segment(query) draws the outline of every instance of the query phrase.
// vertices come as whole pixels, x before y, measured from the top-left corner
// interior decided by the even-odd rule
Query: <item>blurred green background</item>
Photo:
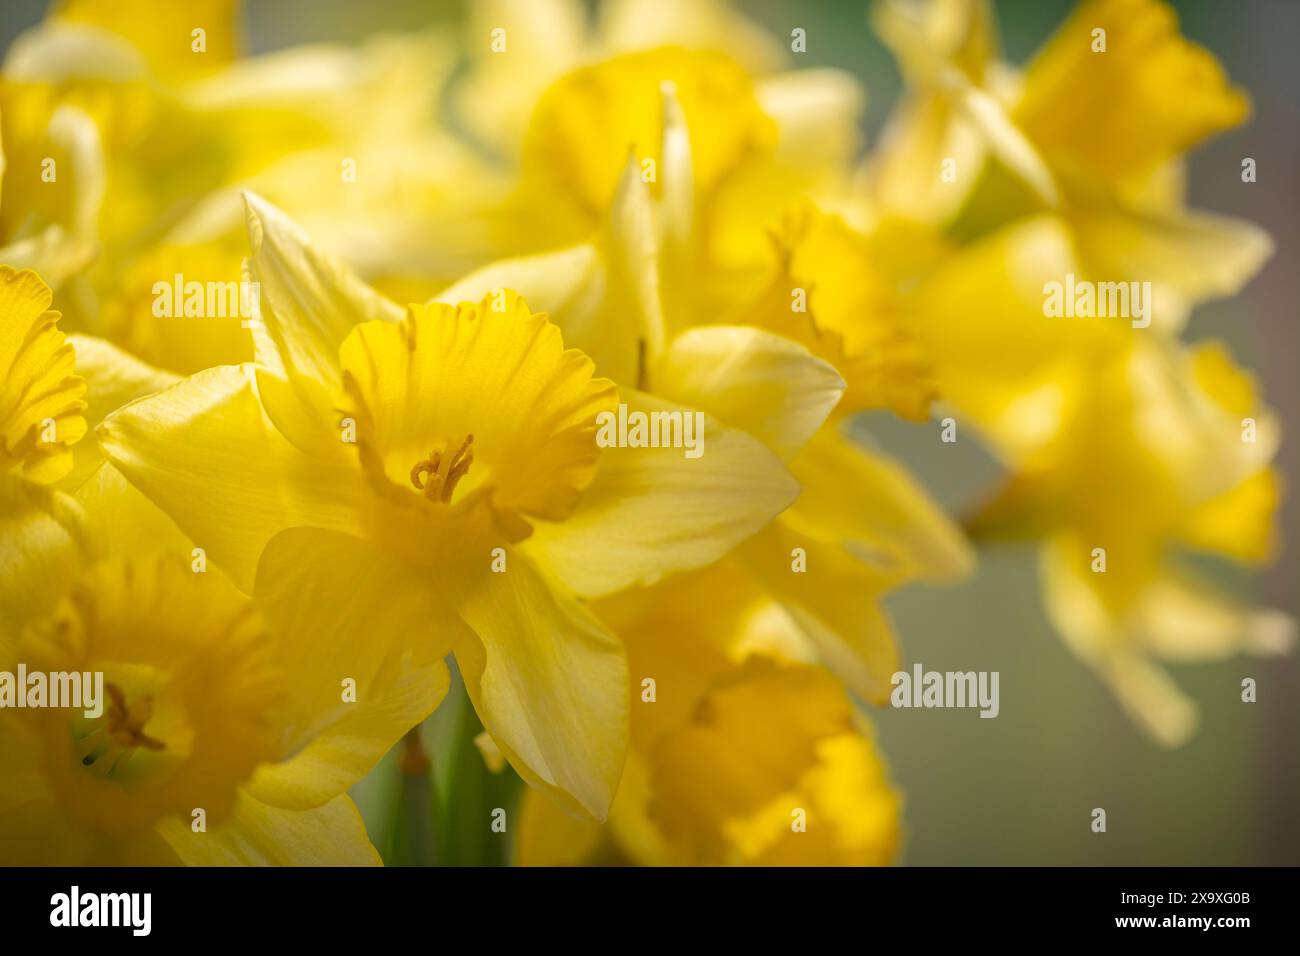
[[[1141,738],[1097,680],[1066,651],[1044,619],[1030,550],[983,554],[978,574],[957,588],[908,588],[890,602],[906,659],[939,670],[1000,670],[1002,711],[996,720],[980,720],[974,711],[883,710],[875,715],[882,745],[905,797],[908,836],[903,863],[922,865],[1023,864],[1300,864],[1300,753],[1294,736],[1300,723],[1300,661],[1294,656],[1174,667],[1173,676],[1201,706],[1202,728],[1189,746],[1168,753]],[[1195,206],[1251,219],[1272,233],[1278,253],[1240,297],[1199,309],[1188,329],[1189,338],[1213,336],[1228,340],[1239,360],[1257,372],[1269,401],[1289,424],[1300,418],[1296,365],[1300,344],[1296,250],[1300,207],[1300,72],[1294,46],[1300,31],[1300,4],[1292,0],[1181,0],[1175,4],[1187,35],[1210,48],[1254,98],[1255,116],[1243,127],[1213,141],[1191,158],[1190,201]],[[869,90],[867,137],[879,129],[900,88],[895,64],[869,30],[863,2],[751,0],[738,6],[780,35],[802,26],[809,37],[804,65],[833,65],[857,73]],[[302,41],[358,39],[374,32],[462,21],[465,4],[451,0],[252,0],[246,16],[252,50],[259,53]],[[997,467],[972,441],[940,445],[937,430],[874,415],[860,423],[865,436],[908,463],[942,502],[958,511],[997,480]],[[1275,566],[1259,576],[1222,572],[1228,587],[1298,615],[1296,588],[1300,521],[1294,496],[1282,515],[1285,548]],[[1070,10],[1069,0],[1007,0],[996,4],[1005,57],[1022,64]],[[476,720],[452,698],[425,737],[454,762],[474,769]],[[391,758],[356,794],[372,822],[399,805]],[[41,19],[47,0],[6,0],[0,15],[0,48]],[[505,783],[471,772],[453,799],[465,807],[501,805]],[[451,847],[446,821],[433,821],[447,861],[489,858],[501,848]],[[429,833],[371,832],[392,863],[393,839],[406,839],[414,856]],[[1279,459],[1286,476],[1300,474],[1296,443],[1286,441]],[[1108,833],[1095,835],[1089,828],[1092,807],[1107,809]],[[1248,155],[1258,162],[1258,182],[1242,184],[1239,163]],[[1257,679],[1259,703],[1240,703],[1240,680]],[[446,765],[435,785],[447,786]]]

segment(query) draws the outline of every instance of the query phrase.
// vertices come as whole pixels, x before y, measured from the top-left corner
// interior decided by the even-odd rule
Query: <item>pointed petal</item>
[[[409,567],[359,537],[315,528],[291,528],[276,535],[268,544],[259,563],[254,596],[274,635],[274,658],[277,669],[293,677],[279,722],[286,761],[260,768],[248,791],[265,802],[293,808],[318,805],[342,792],[368,772],[404,735],[432,712],[447,692],[449,677],[441,659],[451,649],[453,620],[439,633],[438,621],[447,617],[427,583]]]
[[[456,659],[483,725],[521,776],[571,812],[603,821],[619,781],[627,746],[628,678],[623,646],[579,601],[554,586],[521,552],[511,552],[505,573],[462,574],[455,595],[458,613],[472,631],[456,648]]]
[[[795,531],[783,517],[742,545],[739,555],[745,566],[792,617],[814,647],[820,660],[862,699],[879,705],[888,699],[890,679],[900,664],[892,627],[880,604],[889,582],[883,575],[837,548]],[[792,565],[795,548],[802,549],[806,563],[805,571],[796,571]]]
[[[254,193],[244,193],[251,255],[248,261],[249,279],[260,284],[260,325],[254,324],[258,362],[275,371],[282,371],[306,405],[318,408],[331,397],[340,379],[339,347],[355,325],[368,320],[401,321],[404,311],[364,283],[342,263],[316,247],[300,227],[284,213]]]
[[[184,864],[194,866],[379,866],[380,859],[369,839],[360,815],[350,798],[342,796],[312,810],[287,810],[269,806],[242,792],[237,798],[232,818],[221,826],[207,832],[194,833],[187,821],[169,819],[158,827],[159,832]]]
[[[0,623],[0,657],[13,646],[25,622],[45,612],[54,605],[81,564],[86,545],[86,518],[81,508],[68,496],[13,476],[0,473],[0,605],[4,610]]]
[[[359,468],[311,460],[277,432],[263,412],[255,387],[252,367],[227,366],[206,370],[160,393],[128,405],[106,418],[97,431],[109,459],[193,540],[245,590],[250,590],[261,548],[279,530],[304,524],[349,532],[357,526],[354,505],[361,488]]]
[[[691,330],[675,338],[655,372],[656,392],[669,399],[707,412],[725,425],[746,431],[766,444],[784,460],[789,460],[817,431],[843,395],[845,383],[833,366],[813,356],[806,348],[782,336],[751,327],[711,326]]]
[[[961,578],[972,570],[975,558],[960,529],[901,465],[881,452],[861,447],[840,434],[836,427],[825,428],[811,441],[790,467],[804,489],[798,501],[784,516],[793,527],[821,540],[837,544],[896,580]]]
[[[797,485],[775,455],[747,433],[724,427],[705,414],[700,456],[690,459],[682,447],[611,447],[603,449],[595,478],[570,516],[562,522],[541,522],[524,547],[577,593],[587,597],[605,596],[632,585],[653,583],[672,571],[699,568],[716,560],[787,507],[799,493]],[[683,416],[704,415],[640,392],[625,389],[620,394],[630,413],[678,413]]]

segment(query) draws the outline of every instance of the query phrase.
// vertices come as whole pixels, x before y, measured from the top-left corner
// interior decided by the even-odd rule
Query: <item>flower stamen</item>
[[[416,463],[408,474],[415,489],[422,491],[424,497],[432,501],[450,502],[456,486],[469,470],[474,458],[471,446],[475,437],[469,433],[454,454],[448,458],[444,469],[442,452],[431,451],[428,457]]]
[[[114,758],[107,772],[111,775],[123,757],[127,756],[137,748],[142,747],[147,750],[158,751],[165,749],[164,742],[145,733],[144,728],[153,715],[153,696],[145,695],[128,704],[125,693],[116,684],[106,683],[105,690],[109,698],[103,723],[83,739],[83,746],[89,743],[90,749],[81,760],[83,766],[92,766],[110,752]],[[95,740],[100,733],[105,733],[107,739]]]

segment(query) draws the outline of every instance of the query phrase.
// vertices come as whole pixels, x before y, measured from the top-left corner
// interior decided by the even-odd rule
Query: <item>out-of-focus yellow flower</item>
[[[183,5],[164,3],[157,0],[59,0],[53,6],[50,17],[59,22],[77,25],[114,34],[123,38],[150,63],[154,71],[164,82],[175,83],[203,77],[227,65],[243,52],[244,41],[239,23],[240,0],[199,0]]]
[[[34,272],[0,265],[0,368],[3,372],[3,384],[0,388],[0,472],[20,471],[25,478],[46,484],[63,477],[73,467],[72,445],[85,435],[85,383],[75,372],[75,353],[57,326],[60,316],[50,309],[52,292]]]
[[[919,319],[910,313],[907,297],[899,291],[899,277],[890,270],[891,244],[905,238],[888,231],[865,235],[853,229],[839,216],[827,214],[808,203],[793,207],[773,230],[776,262],[766,288],[739,314],[739,323],[766,328],[799,342],[842,372],[848,387],[835,412],[842,417],[860,411],[887,408],[912,421],[926,420],[936,393],[928,360],[911,328]]]
[[[1096,359],[1085,387],[1063,395],[1060,428],[1052,439],[1020,462],[1003,490],[973,519],[972,529],[979,537],[1020,537],[1045,541],[1042,563],[1049,613],[1068,644],[1108,682],[1127,711],[1161,743],[1172,746],[1184,742],[1194,729],[1195,708],[1152,660],[1216,659],[1238,653],[1281,653],[1294,643],[1294,622],[1278,612],[1254,610],[1218,592],[1179,561],[1181,552],[1205,552],[1252,564],[1268,560],[1274,548],[1273,518],[1279,501],[1279,478],[1269,465],[1280,435],[1273,414],[1261,405],[1252,382],[1216,343],[1202,343],[1181,352],[1135,335],[1130,349]]]
[[[485,0],[470,7],[464,42],[471,61],[464,75],[451,88],[457,118],[479,140],[504,156],[517,156],[524,142],[524,132],[543,92],[564,74],[622,54],[672,46],[704,51],[723,51],[774,93],[803,90],[805,111],[828,107],[839,98],[855,99],[848,75],[834,70],[787,70],[793,56],[783,40],[767,32],[727,0],[614,0],[599,5],[593,23],[580,0]],[[805,151],[843,145],[843,140],[824,139]]]
[[[670,265],[694,264],[693,281],[703,294],[736,295],[735,282],[753,279],[768,255],[764,230],[797,196],[836,196],[848,188],[864,94],[851,76],[836,70],[793,71],[759,78],[731,55],[730,37],[719,36],[713,44],[657,45],[578,65],[538,91],[526,132],[520,132],[518,187],[497,209],[484,212],[499,256],[530,253],[584,241],[601,226],[631,155],[640,175],[664,210],[661,222]],[[645,30],[645,40],[673,31],[678,22],[669,17],[661,30]],[[512,54],[485,54],[486,61],[504,69]],[[527,231],[512,227],[522,215],[538,225]]]
[[[653,865],[884,865],[896,856],[900,840],[900,798],[889,782],[868,727],[834,677],[820,668],[771,657],[771,650],[800,639],[795,623],[733,566],[720,565],[598,603],[597,610],[627,643],[632,679],[632,748],[624,778],[605,828],[563,820],[555,810],[532,798],[526,801],[517,844],[517,862],[528,866],[623,860]]]
[[[376,280],[398,289],[414,277],[453,275],[477,260],[469,231],[460,232],[460,249],[443,248],[446,261],[431,252],[464,195],[491,192],[491,173],[435,125],[439,93],[453,63],[450,48],[439,34],[377,37],[355,48],[307,45],[255,58],[241,58],[236,3],[216,1],[182,11],[164,0],[134,0],[127,15],[112,3],[86,0],[58,5],[45,23],[17,39],[6,59],[0,87],[0,118],[8,160],[0,219],[0,242],[7,261],[38,267],[56,289],[71,328],[107,337],[157,366],[184,373],[252,358],[244,315],[157,315],[158,282],[238,283],[243,243],[242,186],[254,187],[297,213],[325,242]]]
[[[963,420],[970,420],[1013,474],[1007,488],[972,525],[980,535],[1041,538],[1049,614],[1069,645],[1104,676],[1126,709],[1157,739],[1170,746],[1186,740],[1194,727],[1194,707],[1152,660],[1225,656],[1238,651],[1277,652],[1290,644],[1290,623],[1272,612],[1256,612],[1208,589],[1174,561],[1180,548],[1209,551],[1240,560],[1263,561],[1279,485],[1267,464],[1273,455],[1275,427],[1243,376],[1212,346],[1183,351],[1170,341],[1194,304],[1239,290],[1270,253],[1269,238],[1250,224],[1182,208],[1182,154],[1208,136],[1243,121],[1250,106],[1208,52],[1181,38],[1173,12],[1158,0],[1098,0],[1082,3],[1019,77],[997,61],[991,11],[985,2],[924,2],[878,4],[876,25],[899,57],[913,90],[867,177],[870,201],[895,217],[908,214],[888,197],[912,169],[933,191],[913,212],[965,246],[917,283],[912,299],[925,320],[913,325],[940,393]],[[1048,285],[1071,276],[1096,281],[1151,282],[1145,307],[1156,342],[1126,320],[1052,318],[1043,306]],[[1244,442],[1241,418],[1259,416],[1259,434]],[[1094,569],[1096,549],[1104,549],[1104,572]]]
[[[1018,76],[994,59],[997,53],[991,13],[983,0],[883,1],[876,8],[878,30],[891,46],[915,88],[873,164],[872,195],[898,215],[907,215],[905,204],[890,203],[900,176],[920,177],[939,198],[916,207],[915,216],[948,223],[962,236],[980,235],[1023,216],[1049,212],[1064,218],[1080,259],[1081,275],[1100,281],[1135,278],[1152,283],[1154,327],[1176,334],[1193,306],[1208,299],[1234,294],[1258,271],[1273,249],[1268,236],[1252,223],[1183,208],[1181,164],[1184,154],[1209,136],[1243,122],[1250,110],[1247,96],[1231,86],[1213,55],[1179,35],[1175,13],[1161,0],[1086,0]],[[957,163],[946,179],[942,163]]]
[[[379,862],[344,788],[364,774],[405,729],[381,733],[386,721],[420,720],[441,696],[425,671],[379,706],[362,706],[343,718],[336,673],[350,652],[275,635],[215,570],[196,574],[188,552],[104,556],[98,547],[112,523],[138,519],[132,508],[91,517],[66,496],[8,476],[3,481],[4,628],[0,633],[0,664],[6,671],[103,673],[102,713],[96,718],[64,709],[5,710],[0,752],[5,768],[0,790],[1,857],[10,865],[233,864],[363,865]],[[284,685],[282,674],[330,682]],[[372,689],[366,674],[344,667],[366,690]]]
[[[797,489],[778,459],[751,437],[706,418],[708,455],[694,462],[678,448],[602,448],[595,446],[596,415],[624,401],[632,410],[691,412],[596,378],[590,358],[563,345],[559,329],[506,289],[470,305],[397,308],[317,249],[278,210],[250,196],[251,271],[262,285],[257,367],[211,369],[110,416],[98,431],[112,461],[268,610],[291,606],[297,625],[349,635],[364,627],[417,649],[422,661],[454,652],[483,723],[522,776],[575,811],[603,818],[624,760],[626,667],[622,647],[573,595],[597,582],[610,592],[715,560],[789,504]]]

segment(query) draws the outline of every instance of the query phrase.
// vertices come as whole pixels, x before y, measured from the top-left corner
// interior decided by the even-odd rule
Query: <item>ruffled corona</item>
[[[3,371],[3,383],[0,387],[0,471],[19,471],[28,479],[44,483],[58,480],[72,468],[72,445],[83,437],[87,427],[81,412],[86,406],[84,381],[75,374],[75,353],[57,326],[60,314],[49,309],[53,293],[33,271],[0,266],[0,367]]]
[[[28,626],[19,646],[20,660],[46,671],[103,674],[104,701],[97,717],[80,710],[51,709],[24,711],[35,755],[57,804],[82,827],[111,840],[142,833],[169,816],[187,820],[200,809],[208,823],[218,824],[231,814],[238,786],[248,780],[259,763],[275,759],[277,739],[271,713],[279,695],[280,681],[272,668],[270,639],[253,608],[215,573],[194,573],[183,557],[170,556],[147,559],[116,559],[97,564],[83,574],[49,616]]]
[[[340,347],[343,376],[342,413],[358,422],[357,445],[363,467],[373,489],[387,502],[448,506],[463,515],[482,503],[490,507],[498,530],[513,541],[530,534],[529,519],[564,520],[595,473],[599,451],[595,439],[597,416],[616,407],[616,390],[608,380],[593,377],[594,365],[582,352],[565,349],[559,329],[512,292],[501,290],[474,304],[414,306],[401,326],[379,321],[361,324]]]

